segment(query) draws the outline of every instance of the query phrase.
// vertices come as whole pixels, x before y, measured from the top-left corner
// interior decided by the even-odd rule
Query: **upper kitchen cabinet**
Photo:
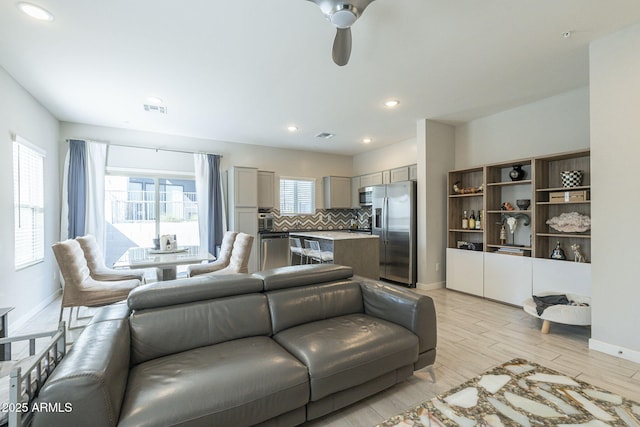
[[[258,207],[264,209],[270,209],[274,208],[275,204],[275,173],[267,171],[258,171]]]
[[[349,177],[325,176],[327,177],[323,177],[324,199],[325,208],[328,209],[351,208],[351,178]]]
[[[388,184],[392,182],[391,179],[390,171],[388,170],[384,170],[386,171],[382,171],[382,183],[384,184]]]
[[[415,164],[409,166],[409,180],[417,180],[417,174],[418,176],[417,169],[417,164]]]
[[[360,208],[359,191],[360,186],[361,188],[361,181],[359,176],[356,176],[351,178],[351,207],[355,209],[356,209]]]
[[[238,207],[258,207],[258,171],[256,168],[240,167],[234,167],[229,170],[229,180],[228,187],[230,200],[228,204]]]
[[[409,180],[409,169],[408,165],[403,167],[396,168],[390,170],[390,182],[394,183],[395,182],[405,181]]]
[[[369,174],[365,175],[362,175],[360,178],[361,181],[360,184],[361,187],[366,187],[375,185],[379,185],[383,184],[383,177],[382,172],[378,172]]]

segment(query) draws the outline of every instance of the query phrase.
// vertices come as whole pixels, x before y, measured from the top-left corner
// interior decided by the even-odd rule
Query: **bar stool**
[[[307,256],[312,262],[316,261],[320,263],[333,263],[334,259],[333,256],[333,252],[329,251],[323,251],[321,250],[319,242],[315,240],[305,240],[305,245],[307,249]]]
[[[308,263],[308,250],[303,247],[299,238],[293,237],[289,237],[290,248],[291,258],[291,265],[295,264],[294,263],[294,255],[299,256],[300,260],[299,264],[302,264],[304,258],[305,264]]]

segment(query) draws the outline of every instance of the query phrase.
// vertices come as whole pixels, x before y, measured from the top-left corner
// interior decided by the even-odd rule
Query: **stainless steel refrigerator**
[[[416,198],[416,183],[412,181],[403,181],[395,183],[373,187],[372,196],[372,234],[379,236],[380,254],[380,278],[415,287],[417,278],[417,267]]]

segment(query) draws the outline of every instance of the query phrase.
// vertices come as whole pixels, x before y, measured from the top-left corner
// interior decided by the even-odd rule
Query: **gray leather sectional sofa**
[[[69,410],[34,413],[34,426],[235,426],[294,426],[322,416],[391,386],[412,375],[413,371],[433,364],[436,354],[436,318],[432,299],[402,288],[353,277],[351,268],[337,265],[315,265],[280,268],[252,275],[200,276],[146,285],[132,291],[127,302],[103,308],[78,337],[63,361],[42,387],[38,398],[41,403],[59,404]]]

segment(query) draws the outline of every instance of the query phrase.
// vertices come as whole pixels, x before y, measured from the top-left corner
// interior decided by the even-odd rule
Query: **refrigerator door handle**
[[[384,200],[383,221],[384,233],[384,244],[388,246],[388,197],[385,197]]]

